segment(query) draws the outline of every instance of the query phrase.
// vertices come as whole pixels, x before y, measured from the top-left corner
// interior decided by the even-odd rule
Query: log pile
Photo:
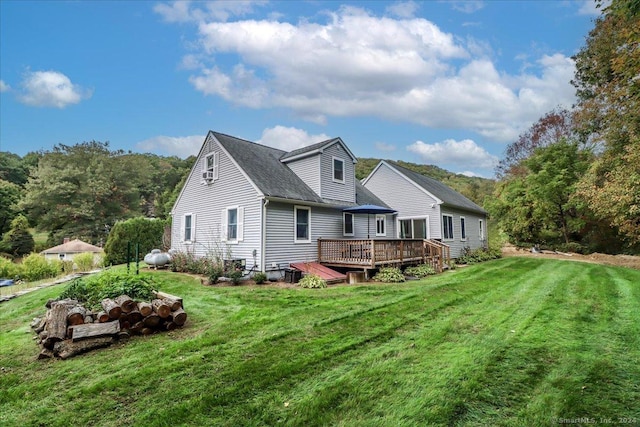
[[[148,335],[161,331],[170,331],[183,326],[188,318],[183,308],[182,299],[162,292],[157,292],[154,300],[147,302],[136,302],[126,295],[122,295],[114,299],[104,299],[101,303],[101,311],[93,312],[75,300],[70,299],[49,301],[47,305],[48,311],[44,317],[34,319],[31,325],[37,335],[37,339],[41,349],[38,359],[57,357],[65,359],[90,350],[108,346],[117,340],[135,335]]]

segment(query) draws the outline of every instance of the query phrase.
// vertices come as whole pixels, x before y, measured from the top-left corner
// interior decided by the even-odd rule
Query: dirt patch
[[[612,255],[596,253],[585,255],[574,253],[565,253],[550,251],[543,251],[536,254],[529,249],[521,249],[514,246],[505,246],[502,250],[503,256],[507,257],[512,256],[521,256],[556,259],[561,259],[602,264],[607,265],[631,268],[640,270],[640,256],[622,255]]]

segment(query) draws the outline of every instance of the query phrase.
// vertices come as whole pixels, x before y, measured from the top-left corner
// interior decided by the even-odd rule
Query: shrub
[[[75,256],[73,260],[77,267],[79,271],[88,271],[94,268],[94,253],[82,253]]]
[[[61,269],[64,274],[69,274],[73,273],[73,270],[74,262],[70,260],[64,260],[62,261],[61,262]]]
[[[151,301],[154,297],[154,292],[158,287],[156,282],[154,276],[146,274],[132,275],[124,273],[117,273],[106,271],[101,273],[74,280],[63,292],[59,298],[72,298],[84,303],[93,309],[99,308],[102,300],[106,298],[115,298],[124,294],[137,301]]]
[[[13,262],[9,259],[2,257],[0,257],[0,278],[14,279],[20,276],[22,271],[21,265],[17,264]]]
[[[131,250],[130,255],[135,262],[135,245],[139,242],[139,249],[138,256],[139,260],[143,260],[144,256],[153,249],[163,247],[163,235],[166,222],[162,220],[138,217],[124,221],[120,221],[115,224],[111,230],[104,248],[105,252],[104,264],[107,265],[127,263],[127,251],[128,243],[131,243]]]
[[[384,267],[386,268],[381,268],[378,272],[373,278],[374,281],[384,282],[389,283],[393,283],[404,282],[405,280],[404,276],[399,268],[393,267]]]
[[[479,248],[472,251],[469,247],[465,247],[462,251],[460,257],[456,260],[460,264],[473,264],[490,260],[495,259],[501,258],[502,254],[500,249],[489,249]]]
[[[262,284],[266,282],[267,280],[267,275],[264,273],[260,272],[253,274],[253,280],[254,280],[256,284]]]
[[[325,280],[318,276],[314,274],[308,274],[303,277],[298,283],[300,287],[307,288],[326,288],[327,284]]]
[[[223,275],[223,271],[220,267],[214,266],[210,266],[208,270],[207,276],[208,278],[209,284],[213,284],[217,283],[218,279]]]
[[[28,229],[29,226],[28,221],[24,215],[20,214],[11,221],[11,228],[4,236],[2,242],[3,251],[5,251],[17,256],[28,254],[34,250],[35,243],[33,237]]]
[[[23,260],[22,265],[22,277],[28,281],[33,281],[57,276],[62,270],[62,264],[58,261],[49,261],[43,256],[36,253],[32,253]]]
[[[423,278],[432,275],[436,274],[436,270],[431,266],[427,264],[423,264],[421,265],[412,267],[408,267],[405,271],[406,274],[420,278]]]

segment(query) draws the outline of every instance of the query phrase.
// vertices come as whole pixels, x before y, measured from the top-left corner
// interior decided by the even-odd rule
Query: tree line
[[[571,110],[557,109],[545,115],[508,147],[496,171],[499,181],[492,197],[487,198],[485,205],[507,235],[516,243],[548,245],[586,252],[598,251],[611,253],[640,252],[640,0],[613,0],[595,22],[583,48],[575,55],[576,73],[572,83],[575,87],[578,101]]]

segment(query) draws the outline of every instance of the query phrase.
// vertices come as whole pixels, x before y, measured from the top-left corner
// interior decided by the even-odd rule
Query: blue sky
[[[581,48],[598,12],[593,1],[440,1],[421,2],[349,1],[218,1],[214,2],[90,1],[27,1],[1,0],[0,5],[0,150],[19,154],[92,140],[109,141],[112,148],[184,157],[196,153],[209,129],[288,150],[339,135],[357,156],[393,159],[436,165],[454,172],[490,177],[507,144],[553,107],[573,105],[575,94],[570,82],[575,68],[571,57]]]

